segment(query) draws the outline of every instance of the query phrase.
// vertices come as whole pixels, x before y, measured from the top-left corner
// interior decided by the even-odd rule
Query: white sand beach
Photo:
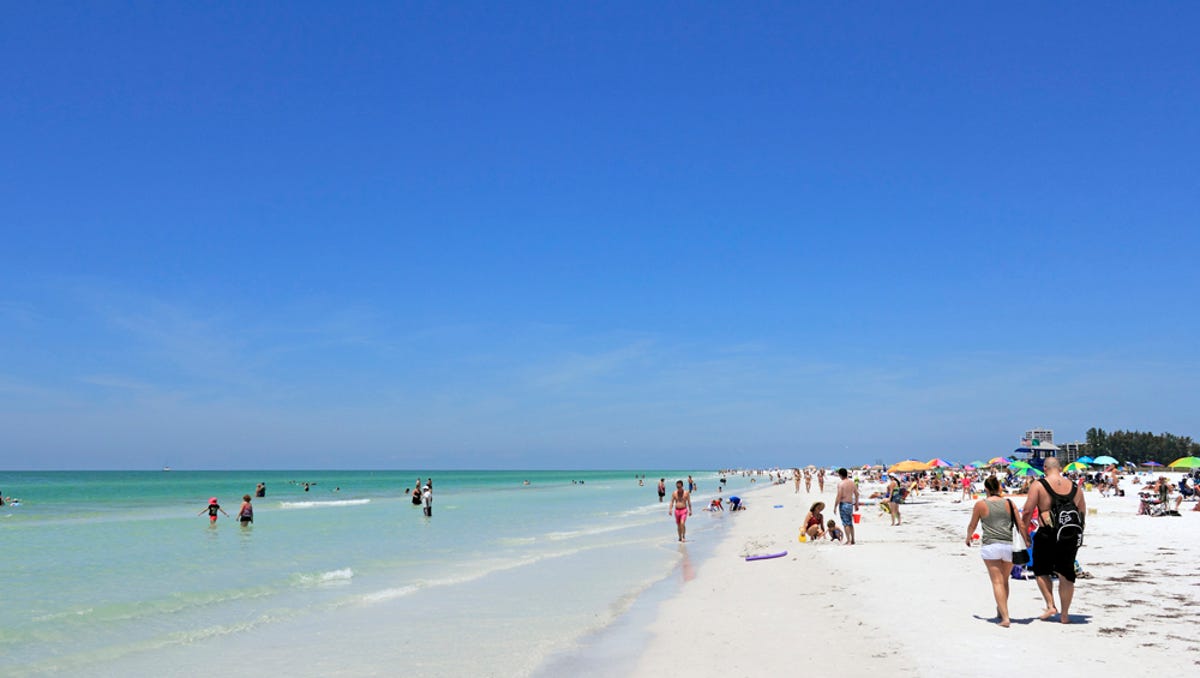
[[[799,527],[812,501],[832,501],[834,483],[827,483],[825,494],[796,492],[790,483],[753,493],[746,511],[725,516],[735,523],[710,560],[703,561],[678,595],[664,603],[651,627],[653,636],[633,675],[658,677],[685,668],[689,676],[769,676],[831,673],[842,676],[1031,675],[1071,676],[1185,674],[1200,668],[1200,580],[1197,565],[1200,512],[1189,512],[1195,503],[1184,503],[1181,517],[1140,517],[1136,492],[1105,499],[1095,492],[1086,494],[1091,514],[1078,560],[1092,578],[1078,579],[1069,625],[1036,619],[1043,605],[1035,580],[1010,580],[1012,628],[1002,628],[994,622],[994,599],[978,549],[963,544],[972,502],[957,503],[958,493],[924,493],[903,506],[904,525],[892,528],[876,506],[863,506],[856,547],[798,541]],[[787,557],[747,563],[742,556],[786,550]],[[863,484],[863,497],[879,487]]]

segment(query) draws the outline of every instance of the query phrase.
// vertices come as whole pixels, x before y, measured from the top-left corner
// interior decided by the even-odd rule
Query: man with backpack
[[[1062,475],[1060,462],[1055,458],[1047,458],[1044,465],[1045,477],[1031,486],[1021,516],[1021,529],[1028,531],[1035,507],[1038,511],[1040,524],[1033,538],[1033,570],[1047,607],[1039,617],[1044,620],[1060,613],[1060,623],[1070,623],[1068,614],[1074,591],[1076,553],[1082,541],[1086,505],[1083,494],[1076,485]],[[1051,574],[1057,574],[1059,578],[1061,607],[1055,607]]]

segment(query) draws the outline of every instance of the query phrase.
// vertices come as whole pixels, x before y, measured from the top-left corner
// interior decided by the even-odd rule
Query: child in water
[[[220,506],[216,497],[210,498],[208,506],[197,514],[201,515],[207,512],[210,518],[210,525],[216,522],[218,517],[217,514],[218,511],[228,517],[228,515]]]
[[[839,542],[843,542],[843,531],[839,528],[834,520],[830,519],[827,524],[827,532],[831,539]]]

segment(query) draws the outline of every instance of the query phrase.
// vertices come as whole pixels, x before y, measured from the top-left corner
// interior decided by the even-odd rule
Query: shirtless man
[[[1061,623],[1070,623],[1068,612],[1073,598],[1075,575],[1074,565],[1077,546],[1072,543],[1059,542],[1051,525],[1051,509],[1053,498],[1046,488],[1059,495],[1074,495],[1073,502],[1080,516],[1087,515],[1084,495],[1070,480],[1062,475],[1060,462],[1054,457],[1046,459],[1044,467],[1045,478],[1032,484],[1020,518],[1022,531],[1028,533],[1034,508],[1038,509],[1040,526],[1033,539],[1034,572],[1046,606],[1039,618],[1045,620],[1059,613]],[[1053,596],[1052,572],[1059,574],[1061,609],[1056,608]]]
[[[837,473],[840,479],[837,486],[834,504],[837,508],[842,523],[846,533],[845,545],[855,545],[855,534],[853,520],[853,514],[859,507],[859,493],[857,485],[849,478],[847,469],[843,467],[838,469]]]
[[[673,514],[677,525],[678,539],[681,542],[686,542],[686,518],[692,514],[690,499],[690,492],[684,489],[682,480],[676,482],[676,488],[672,494],[669,510],[669,515]]]
[[[660,504],[663,502],[666,493],[665,482],[665,478],[661,478],[657,486],[657,491]]]

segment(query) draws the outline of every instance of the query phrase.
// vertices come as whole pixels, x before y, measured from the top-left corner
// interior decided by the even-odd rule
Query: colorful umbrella
[[[1119,462],[1114,458],[1108,455],[1104,455],[1096,458],[1090,463],[1101,465],[1117,465]]]
[[[928,461],[927,464],[932,467],[937,468],[948,468],[954,465],[940,458],[935,458]]]
[[[1024,467],[1018,467],[1013,469],[1013,474],[1019,476],[1044,476],[1045,473],[1031,466],[1026,466]]]
[[[968,465],[977,468],[987,466],[987,462],[981,461],[982,460],[977,460],[972,462]]]
[[[1088,464],[1094,463],[1094,459],[1089,456],[1085,456],[1077,459],[1078,462]]]
[[[989,465],[1006,465],[1010,463],[1009,459],[1005,457],[994,457],[986,463]]]
[[[1010,468],[1015,468],[1013,469],[1028,467],[1032,466],[1028,462],[1021,460],[1016,460],[1009,463]]]
[[[1200,468],[1200,457],[1190,456],[1180,458],[1167,465],[1173,468]]]
[[[1085,471],[1089,470],[1089,469],[1086,463],[1076,461],[1068,464],[1064,468],[1064,470],[1069,472],[1076,471]]]
[[[1148,462],[1143,462],[1143,466],[1152,467],[1161,467],[1162,465],[1163,464],[1153,461],[1146,461]]]
[[[914,460],[905,460],[894,465],[888,469],[888,473],[897,472],[905,472],[927,470],[931,467],[926,463]]]

